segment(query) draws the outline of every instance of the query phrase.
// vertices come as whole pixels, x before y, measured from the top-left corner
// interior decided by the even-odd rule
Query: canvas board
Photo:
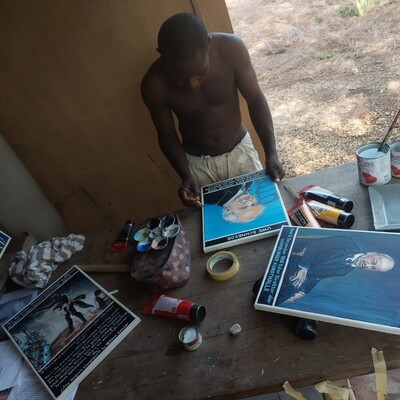
[[[7,235],[7,234],[2,231],[0,231],[0,258],[1,258],[7,247],[11,239],[11,237]]]
[[[49,392],[53,399],[64,399],[139,323],[140,319],[76,266],[74,266],[55,282],[41,293],[30,303],[2,326],[4,330]]]
[[[201,191],[202,209],[203,249],[205,253],[260,239],[278,234],[282,225],[291,225],[278,187],[264,171],[255,172],[247,174],[202,187]]]
[[[255,309],[372,330],[396,334],[400,334],[400,315],[399,311],[400,293],[398,286],[400,279],[400,234],[396,233],[368,231],[346,230],[324,228],[282,227],[271,256],[254,305]],[[367,266],[364,258],[358,258],[367,252],[371,255],[370,263],[375,258],[375,267]],[[376,254],[384,254],[389,256],[383,262]]]

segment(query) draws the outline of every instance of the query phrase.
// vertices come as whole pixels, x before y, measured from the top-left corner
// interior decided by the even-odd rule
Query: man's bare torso
[[[155,77],[155,81],[164,86],[162,91],[163,105],[177,116],[179,124],[179,130],[182,136],[182,141],[185,148],[195,149],[198,154],[215,156],[230,151],[236,144],[244,129],[242,126],[237,87],[235,81],[235,71],[234,58],[230,51],[229,41],[232,40],[232,36],[223,34],[212,34],[209,49],[209,71],[207,77],[200,87],[192,90],[178,87],[168,81],[163,74],[159,60],[154,63],[149,72],[151,76]]]

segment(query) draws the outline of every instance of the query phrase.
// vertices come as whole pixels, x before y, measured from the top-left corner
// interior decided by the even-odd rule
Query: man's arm
[[[248,51],[241,39],[233,35],[232,48],[232,53],[234,58],[235,68],[235,77],[237,86],[247,103],[252,123],[259,137],[265,152],[267,172],[274,181],[279,181],[284,177],[285,173],[277,155],[274,131],[272,119],[269,107],[266,98],[262,92],[257,80],[256,74],[252,65]]]
[[[195,196],[191,196],[185,191],[179,188],[179,195],[184,205],[189,206],[198,206],[199,196],[199,189],[196,181],[190,172],[188,163],[185,152],[177,134],[171,110],[167,108],[164,104],[162,91],[159,89],[160,85],[155,85],[152,79],[146,76],[142,81],[141,90],[142,98],[150,112],[152,120],[157,132],[159,147],[181,179],[182,186]]]

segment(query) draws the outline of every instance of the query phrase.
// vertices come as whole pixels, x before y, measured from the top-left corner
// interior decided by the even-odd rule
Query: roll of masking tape
[[[232,278],[238,272],[239,268],[239,262],[236,256],[231,252],[225,251],[221,251],[211,256],[208,260],[206,265],[206,269],[212,279],[219,281],[224,281]],[[227,260],[231,262],[231,264],[226,270],[222,271],[216,271],[216,265],[218,262]]]

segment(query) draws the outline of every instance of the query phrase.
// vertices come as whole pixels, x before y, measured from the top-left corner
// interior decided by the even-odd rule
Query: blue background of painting
[[[272,201],[263,202],[263,193],[270,193],[275,191],[275,185],[268,176],[264,178],[253,182],[247,192],[255,196],[259,200],[260,204],[266,204],[266,208],[260,216],[253,221],[245,223],[231,223],[224,220],[222,216],[222,206],[213,204],[204,203],[204,218],[203,227],[205,234],[205,241],[207,241],[239,233],[258,228],[275,224],[286,220],[286,215],[284,210],[278,193],[273,196]]]
[[[381,272],[354,270],[344,276],[340,276],[323,279],[303,298],[293,303],[287,302],[283,303],[278,307],[334,316],[396,327],[400,327],[400,234],[380,233],[373,234],[359,231],[328,230],[320,231],[303,228],[301,232],[303,238],[308,235],[313,236],[320,232],[324,236],[338,235],[343,236],[348,235],[356,239],[366,251],[375,251],[381,253],[387,253],[395,259],[396,263],[393,269],[387,272]]]

